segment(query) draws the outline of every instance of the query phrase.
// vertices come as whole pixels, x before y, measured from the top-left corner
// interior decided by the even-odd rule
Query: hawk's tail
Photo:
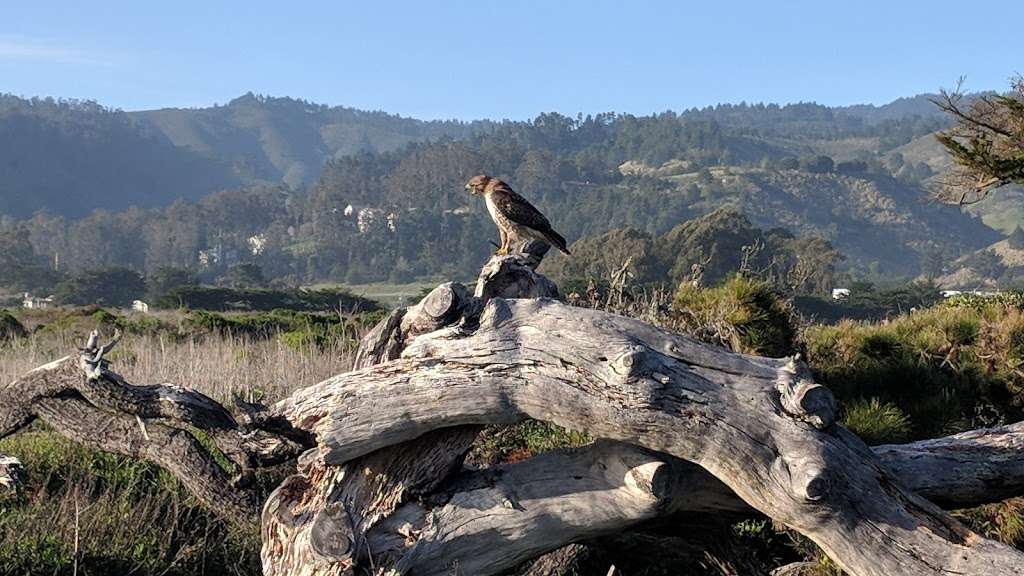
[[[544,235],[547,242],[567,255],[571,254],[566,245],[566,241],[563,237],[553,230],[548,230]]]

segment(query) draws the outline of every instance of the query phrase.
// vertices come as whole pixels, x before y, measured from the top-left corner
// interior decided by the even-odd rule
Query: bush
[[[342,289],[303,290],[237,289],[218,287],[184,286],[172,290],[154,303],[161,308],[186,308],[197,310],[230,311],[267,311],[279,309],[314,312],[334,312],[341,310],[348,312],[361,312],[377,310],[379,306],[376,302],[354,295]]]
[[[581,446],[592,441],[586,433],[570,431],[553,424],[532,420],[527,421],[511,426],[491,426],[486,428],[474,443],[469,459],[470,463],[483,466],[520,461],[537,454],[557,449]]]
[[[146,287],[142,276],[135,272],[126,268],[109,268],[96,270],[85,271],[62,282],[56,288],[55,295],[59,303],[69,305],[89,305],[93,304],[123,307],[129,307],[133,300],[140,298],[144,295]]]
[[[791,311],[779,294],[769,284],[740,276],[736,276],[715,288],[698,288],[685,281],[677,290],[673,304],[674,313],[681,329],[703,340],[719,343],[739,352],[778,357],[794,353],[796,332]]]
[[[0,342],[17,338],[24,337],[27,335],[27,331],[21,323],[11,314],[5,310],[0,310]]]
[[[876,397],[869,400],[862,399],[855,401],[845,408],[842,420],[843,424],[870,445],[874,445],[903,442],[909,437],[911,430],[910,422],[906,415],[895,405],[889,402],[882,402]]]
[[[819,381],[830,387],[840,399],[852,402],[864,398],[876,398],[881,406],[892,404],[909,417],[912,438],[930,437],[1021,419],[1024,400],[1024,377],[1020,369],[1024,364],[1024,315],[1019,308],[996,301],[967,305],[962,302],[946,304],[897,317],[886,323],[863,323],[844,321],[834,326],[811,326],[803,332],[809,363]]]
[[[327,349],[331,344],[355,339],[368,326],[379,320],[380,314],[366,314],[353,317],[344,317],[337,314],[324,314],[276,310],[268,313],[252,314],[223,314],[199,310],[190,313],[183,326],[186,331],[208,332],[236,336],[242,335],[258,338],[278,337],[283,344],[296,350],[317,349]]]

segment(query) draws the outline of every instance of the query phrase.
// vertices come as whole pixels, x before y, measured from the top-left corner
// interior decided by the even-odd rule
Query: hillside
[[[875,268],[892,272],[916,268],[925,252],[933,247],[952,252],[977,249],[997,240],[999,235],[974,218],[968,218],[954,208],[929,203],[921,190],[885,175],[865,174],[855,176],[831,173],[822,174],[793,171],[746,171],[734,176],[743,187],[737,197],[745,212],[756,225],[763,227],[781,227],[797,234],[817,234],[829,239],[849,260],[852,266],[866,272]]]
[[[216,190],[242,184],[227,165],[205,156],[176,146],[161,134],[141,129],[123,112],[104,108],[94,103],[45,99],[28,100],[0,94],[0,214],[26,217],[39,210],[74,217],[82,216],[95,209],[121,210],[129,206],[164,206],[179,198],[195,201]]]
[[[833,287],[841,254],[819,236],[796,237],[782,229],[759,230],[741,213],[731,208],[721,208],[701,217],[679,224],[664,234],[656,236],[633,228],[622,228],[579,240],[572,245],[572,256],[556,254],[549,256],[540,270],[566,286],[581,288],[590,281],[608,285],[623,268],[629,273],[628,283],[634,285],[658,285],[674,287],[685,281],[697,279],[708,285],[718,283],[742,268],[773,281],[776,285],[801,293],[824,293]]]
[[[294,188],[315,182],[326,160],[362,152],[380,153],[398,149],[409,143],[442,138],[464,138],[489,126],[488,122],[466,123],[454,121],[422,121],[379,112],[371,112],[342,107],[330,107],[289,98],[270,98],[249,93],[230,101],[227,105],[193,109],[172,108],[128,113],[132,119],[163,134],[175,145],[215,157],[231,164],[245,180],[281,181]]]
[[[1007,237],[983,248],[959,258],[944,268],[936,280],[938,284],[946,288],[971,290],[1004,288],[1021,289],[1024,285],[1024,229],[1017,227]]]
[[[435,273],[458,277],[472,274],[491,248],[494,229],[482,204],[462,190],[467,177],[483,172],[501,177],[536,204],[570,242],[628,227],[655,238],[688,221],[730,206],[759,228],[825,239],[845,256],[840,270],[875,280],[917,276],[926,257],[949,262],[999,241],[1000,234],[969,213],[927,202],[927,181],[935,173],[927,145],[947,120],[923,107],[923,96],[881,107],[831,108],[815,104],[731,105],[646,116],[610,114],[570,117],[548,112],[528,122],[425,122],[384,114],[248,94],[223,106],[191,110],[171,109],[127,114],[92,105],[8,99],[3,144],[12,150],[0,183],[6,189],[0,210],[21,221],[0,221],[0,240],[5,233],[19,254],[20,277],[35,278],[58,261],[64,274],[97,267],[124,266],[150,274],[163,267],[190,268],[212,283],[239,263],[259,265],[267,281],[288,285],[323,282],[411,282]],[[1002,210],[1002,225],[987,215],[987,223],[1005,230],[1016,212]],[[28,146],[16,146],[16,133],[30,140]],[[26,219],[41,207],[50,213]],[[88,214],[97,207],[112,212]]]
[[[730,206],[746,215],[754,225],[764,229],[781,228],[798,235],[812,235],[826,238],[847,257],[845,268],[861,273],[898,274],[918,267],[924,254],[937,248],[944,253],[959,254],[980,249],[999,239],[1000,235],[975,218],[970,217],[953,208],[929,203],[922,189],[884,174],[866,172],[857,174],[823,173],[795,170],[731,166],[666,176],[659,168],[648,172],[648,176],[666,182],[662,205],[668,207],[682,201],[690,214],[706,214],[722,206]],[[634,163],[630,168],[634,171],[640,169]]]

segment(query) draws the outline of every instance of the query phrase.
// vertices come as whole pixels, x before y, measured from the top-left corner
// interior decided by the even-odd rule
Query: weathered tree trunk
[[[832,394],[814,382],[799,359],[770,359],[734,354],[621,316],[567,306],[553,299],[558,288],[534,271],[541,252],[494,258],[485,268],[473,294],[458,284],[442,284],[417,306],[391,313],[364,341],[356,370],[299,391],[273,407],[247,406],[238,418],[197,392],[169,386],[132,386],[108,369],[94,340],[81,355],[53,363],[0,390],[0,437],[39,417],[83,444],[156,461],[179,477],[213,509],[239,522],[254,519],[254,502],[245,482],[252,468],[294,457],[304,449],[296,471],[267,499],[262,512],[264,570],[268,574],[494,574],[570,543],[611,535],[650,519],[692,513],[743,514],[755,509],[811,538],[853,575],[1024,574],[1024,553],[975,535],[931,502],[960,507],[1024,493],[1024,424],[900,446],[869,448],[835,421]],[[463,470],[462,461],[480,425],[514,423],[527,418],[549,421],[602,439],[590,446],[540,455],[525,461],[484,470]],[[233,476],[220,468],[189,430],[201,429],[234,464]],[[108,421],[117,431],[99,434]]]

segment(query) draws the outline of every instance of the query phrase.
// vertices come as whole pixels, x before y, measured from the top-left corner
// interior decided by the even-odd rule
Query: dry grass
[[[36,425],[0,442],[0,452],[20,457],[28,470],[27,488],[19,501],[0,504],[0,574],[185,575],[224,574],[254,576],[260,572],[258,533],[234,530],[208,513],[169,474],[149,464],[87,450]],[[130,331],[111,356],[113,369],[137,384],[170,382],[190,386],[226,403],[235,394],[274,402],[300,387],[308,386],[351,367],[359,334],[348,334],[319,346],[298,346],[277,334],[264,339],[205,332],[188,335],[179,331],[181,318],[172,315],[159,318],[150,331]],[[43,318],[49,322],[30,336],[0,343],[0,382],[9,383],[34,368],[75,351],[96,323],[87,315],[68,321]]]
[[[333,343],[326,348],[289,346],[278,337],[263,339],[239,336],[206,335],[184,339],[167,334],[132,335],[128,334],[110,357],[115,370],[130,382],[139,384],[169,382],[189,386],[220,400],[229,400],[232,394],[247,396],[251,393],[272,402],[282,398],[296,389],[313,384],[350,368],[353,362],[355,349],[351,341]],[[73,352],[84,342],[82,334],[76,331],[35,335],[0,346],[0,382],[10,382],[36,367]]]

